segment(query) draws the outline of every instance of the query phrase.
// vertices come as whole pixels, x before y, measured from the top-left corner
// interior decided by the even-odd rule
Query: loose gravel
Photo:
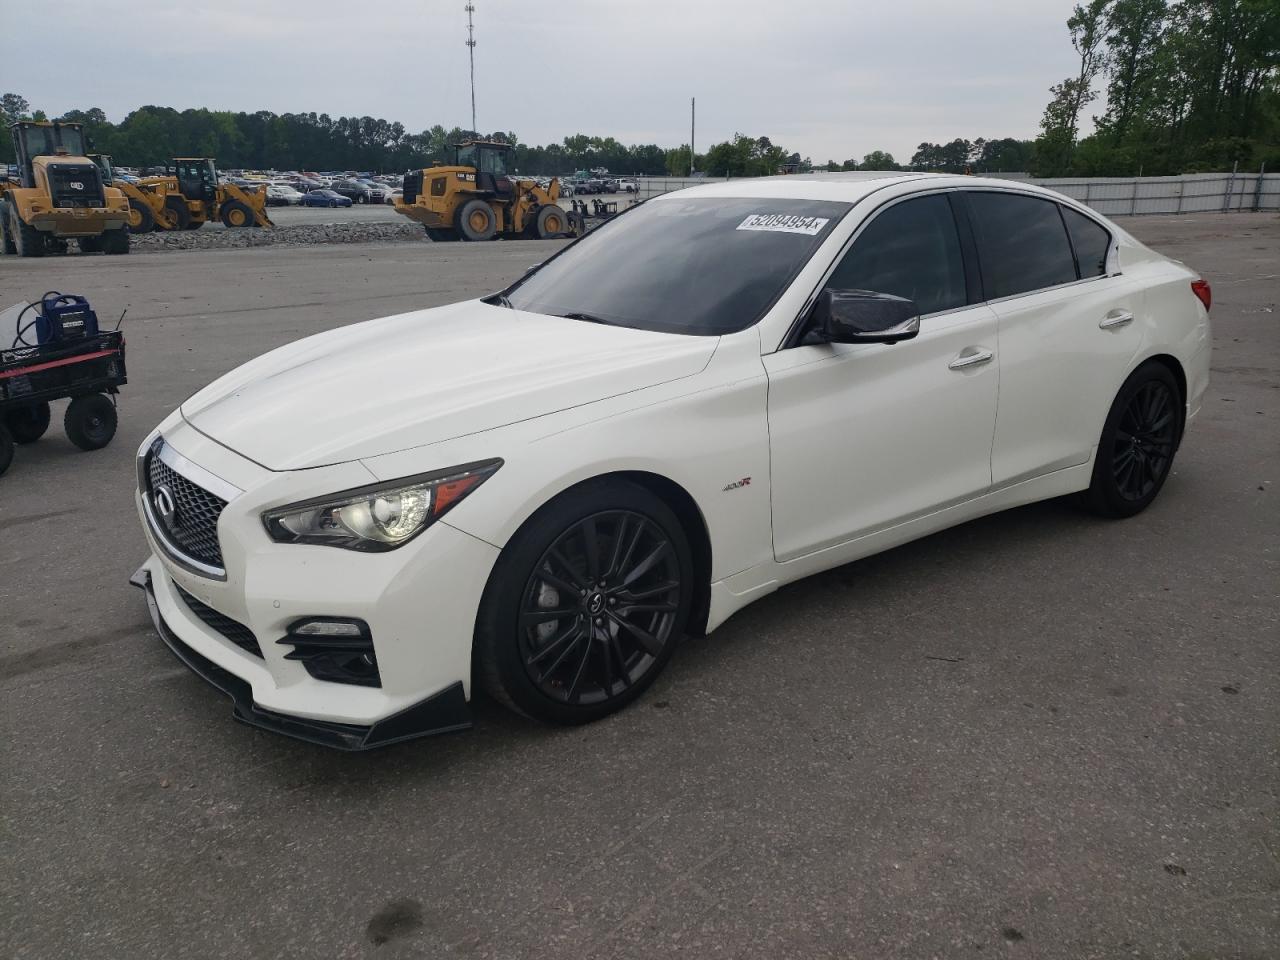
[[[132,253],[242,248],[284,244],[299,245],[405,242],[428,242],[421,225],[406,221],[402,222],[357,222],[290,226],[267,229],[252,228],[230,229],[207,226],[201,230],[187,231],[160,231],[132,236],[131,241]]]

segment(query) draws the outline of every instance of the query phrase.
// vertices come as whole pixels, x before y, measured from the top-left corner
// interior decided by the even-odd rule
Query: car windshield
[[[607,223],[502,293],[512,308],[656,331],[715,336],[741,330],[756,324],[852,205],[843,202],[760,198],[671,198],[648,202]]]

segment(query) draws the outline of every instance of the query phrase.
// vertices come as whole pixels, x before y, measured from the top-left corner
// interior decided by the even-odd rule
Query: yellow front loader
[[[82,252],[129,253],[129,238],[126,226],[128,204],[122,192],[105,183],[98,166],[86,156],[81,124],[20,120],[10,125],[17,167],[17,178],[0,177],[0,253],[34,258],[48,252],[66,252],[68,239],[76,239]]]
[[[429,238],[436,242],[460,240],[476,241],[491,240],[494,236],[544,238],[572,235],[580,231],[575,217],[559,206],[559,181],[553,179],[546,188],[536,180],[507,176],[508,163],[512,149],[509,144],[485,141],[468,141],[455,146],[454,164],[411,171],[404,177],[403,196],[395,200],[395,211],[423,225]]]
[[[231,183],[219,183],[213,160],[209,158],[177,158],[172,160],[166,175],[141,178],[136,184],[116,177],[115,184],[128,200],[128,225],[130,232],[139,234],[159,230],[195,230],[212,220],[220,221],[229,228],[274,226],[266,212],[266,185],[250,190]],[[110,168],[110,157],[97,156],[97,161],[104,171]]]

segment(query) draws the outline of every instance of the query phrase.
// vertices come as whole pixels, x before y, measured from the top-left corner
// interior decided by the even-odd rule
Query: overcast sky
[[[689,141],[689,97],[697,96],[699,149],[739,132],[769,138],[820,163],[886,149],[905,162],[921,141],[1034,136],[1050,85],[1075,72],[1074,56],[1065,27],[1073,0],[880,0],[647,0],[475,0],[477,124],[482,131],[512,130],[526,143],[543,144],[577,132],[672,147]],[[414,133],[433,124],[470,126],[465,0],[204,0],[194,3],[177,0],[63,0],[55,5],[4,0],[5,26],[0,36],[0,92],[15,91],[52,115],[74,108],[101,107],[115,122],[140,105],[371,115],[399,121]]]

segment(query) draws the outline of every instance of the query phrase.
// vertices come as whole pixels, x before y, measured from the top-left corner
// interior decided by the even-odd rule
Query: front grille
[[[174,587],[193,614],[207,626],[227,639],[238,647],[259,658],[263,656],[256,637],[248,627],[208,606],[186,591],[174,581]]]
[[[96,165],[90,164],[81,165],[51,164],[47,169],[48,180],[53,206],[57,208],[100,207],[105,206],[104,194],[100,170]]]
[[[156,491],[162,485],[166,486],[173,496],[175,508],[171,521],[166,523],[164,518],[157,516],[164,535],[185,554],[207,565],[222,568],[223,560],[217,534],[217,522],[226,502],[178,473],[164,463],[155,452],[149,456],[148,473],[148,494],[154,509]]]

